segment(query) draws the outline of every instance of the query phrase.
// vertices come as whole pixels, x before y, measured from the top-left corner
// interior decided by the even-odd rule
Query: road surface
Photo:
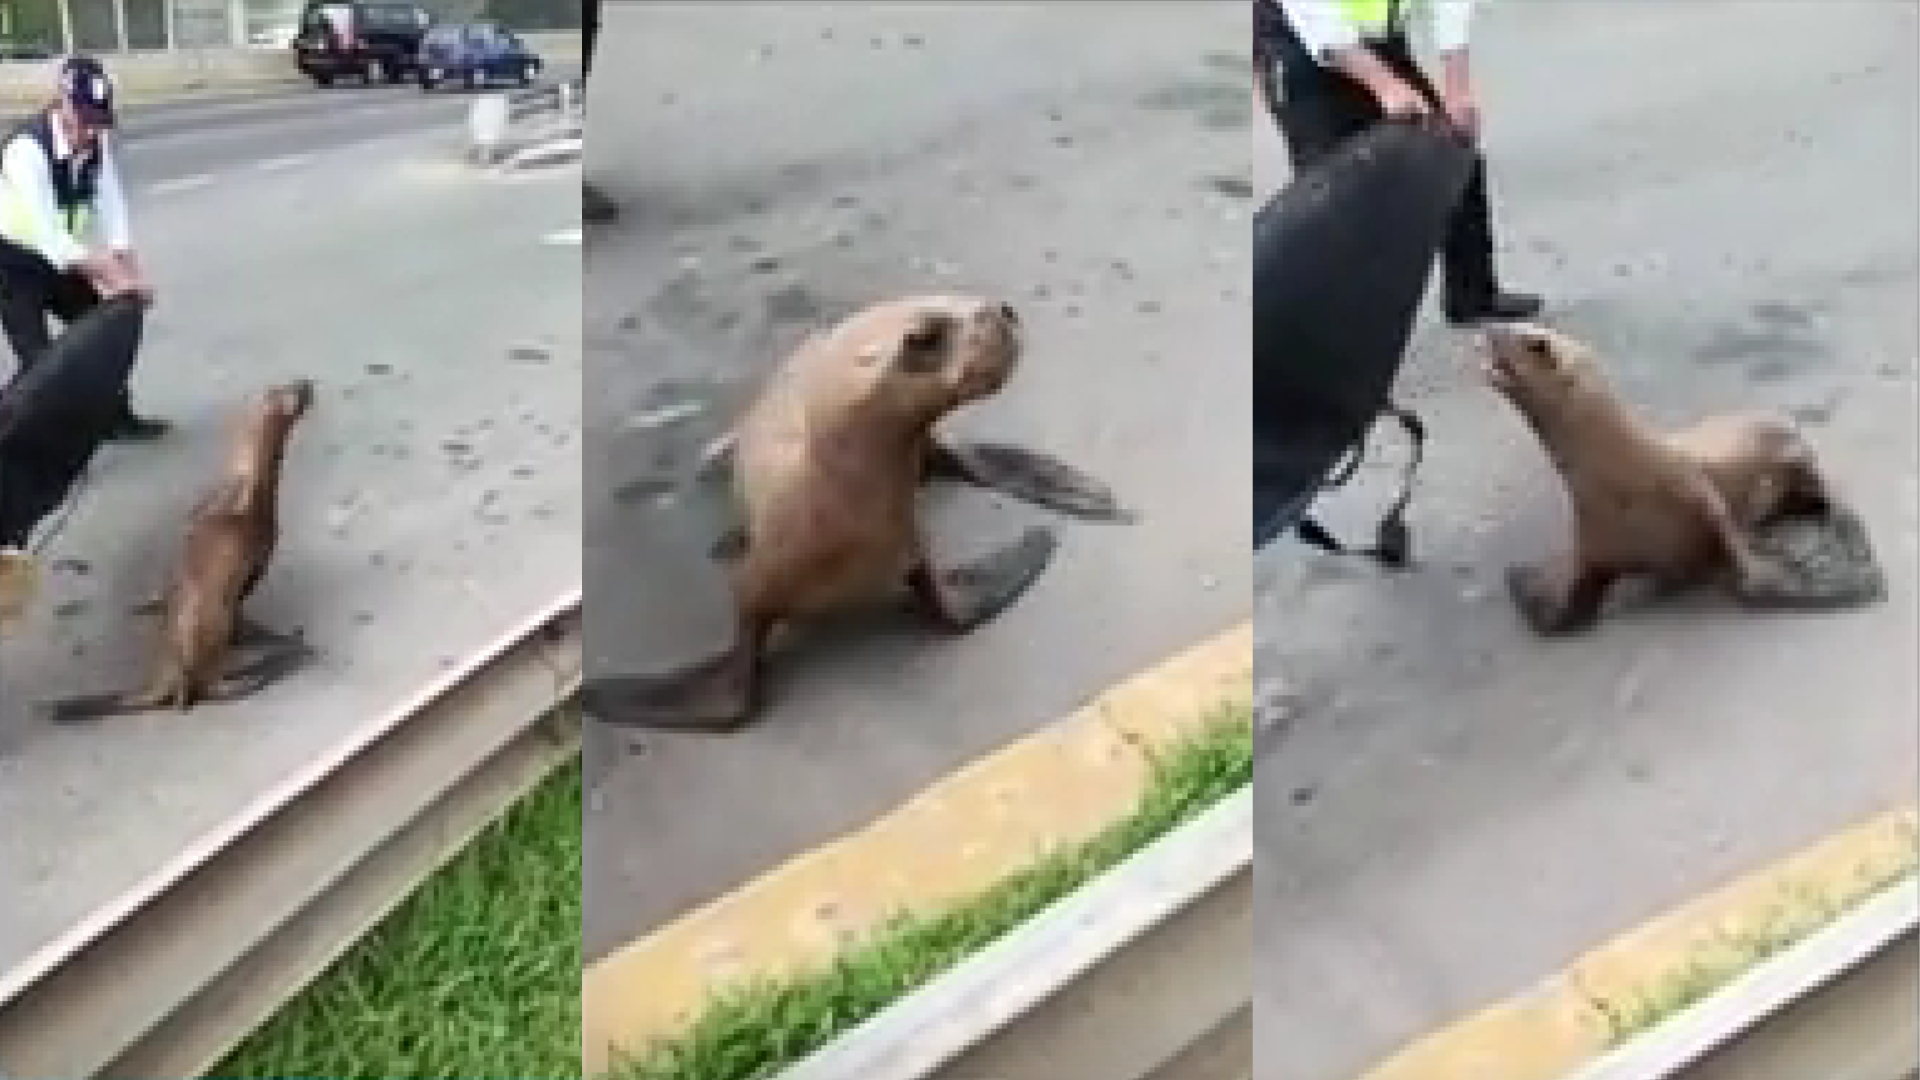
[[[270,121],[262,103],[174,114],[166,134],[139,134],[152,115],[129,117],[135,231],[159,290],[133,391],[139,406],[180,426],[165,444],[103,449],[64,529],[52,537],[43,599],[32,622],[0,646],[0,873],[0,975],[347,735],[579,582],[579,273],[577,169],[491,179],[458,163],[459,131],[416,111],[417,90],[346,138],[323,113],[289,105]],[[43,697],[134,685],[142,678],[154,620],[125,614],[158,589],[188,502],[219,466],[237,407],[267,382],[300,374],[317,380],[317,406],[294,439],[282,499],[283,543],[254,611],[268,625],[303,629],[322,654],[317,666],[251,700],[181,716],[147,716],[61,729],[42,722],[31,707]],[[289,128],[309,131],[306,157],[277,167]],[[196,185],[157,186],[192,167],[211,178]]]
[[[1555,321],[1600,344],[1624,393],[1665,421],[1746,405],[1793,409],[1868,518],[1893,581],[1886,605],[1840,617],[1743,617],[1705,600],[1684,610],[1624,612],[1581,641],[1542,643],[1520,631],[1498,585],[1503,565],[1539,554],[1564,529],[1559,495],[1517,419],[1476,381],[1461,339],[1435,328],[1420,335],[1405,381],[1435,431],[1412,521],[1424,568],[1394,579],[1282,543],[1256,560],[1262,677],[1287,679],[1295,715],[1271,742],[1258,771],[1260,1080],[1345,1080],[1421,1031],[1539,980],[1582,949],[1733,874],[1912,793],[1915,764],[1915,448],[1916,42],[1920,10],[1909,4],[1715,1],[1657,5],[1505,4],[1484,10],[1476,47],[1497,207],[1511,281],[1549,293]],[[1389,470],[1329,504],[1346,529],[1365,528],[1392,490]],[[1278,181],[1281,146],[1264,125],[1256,144],[1263,193]],[[1379,438],[1381,461],[1395,461],[1391,432]]]
[[[903,617],[808,641],[774,669],[771,706],[758,726],[729,738],[643,737],[597,728],[588,731],[584,942],[592,958],[751,877],[788,854],[871,820],[940,774],[1066,712],[1110,682],[1246,617],[1248,590],[1245,396],[1249,89],[1243,4],[1118,5],[1096,20],[1069,5],[983,8],[837,5],[609,6],[589,104],[588,174],[626,206],[622,223],[587,242],[587,628],[594,670],[655,670],[711,652],[727,638],[722,586],[701,552],[711,522],[695,500],[655,497],[756,375],[808,325],[875,298],[922,290],[995,291],[1019,305],[1029,330],[1029,361],[1001,398],[962,418],[962,428],[1046,445],[1111,481],[1145,516],[1131,528],[1062,522],[1059,560],[1020,605],[969,639],[937,640]],[[939,541],[956,558],[1016,535],[1028,512],[958,492],[939,503]]]
[[[319,158],[344,148],[401,135],[441,131],[463,124],[474,95],[452,90],[423,93],[416,85],[366,87],[344,84],[324,90],[304,85],[253,92],[212,93],[123,108],[119,132],[129,185],[161,192],[193,188],[256,171],[297,171]],[[577,78],[578,65],[554,65],[547,81]]]

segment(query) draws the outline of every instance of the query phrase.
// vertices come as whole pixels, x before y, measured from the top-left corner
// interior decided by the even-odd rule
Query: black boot
[[[170,425],[165,421],[136,414],[129,404],[123,406],[121,414],[108,434],[109,442],[150,442],[158,440],[168,433]]]
[[[583,219],[588,222],[601,223],[612,220],[618,216],[618,207],[613,201],[592,184],[583,184],[582,193],[582,209]]]
[[[1444,312],[1448,322],[1456,326],[1471,326],[1492,322],[1517,322],[1532,320],[1543,310],[1544,302],[1540,296],[1528,293],[1510,292],[1497,289],[1474,298],[1450,297],[1444,305]]]

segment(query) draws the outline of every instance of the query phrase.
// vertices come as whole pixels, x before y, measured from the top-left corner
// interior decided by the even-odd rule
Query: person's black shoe
[[[1470,302],[1449,301],[1444,309],[1448,322],[1456,326],[1469,326],[1491,322],[1514,322],[1532,320],[1545,308],[1543,298],[1533,294],[1498,291],[1489,296]]]
[[[108,434],[108,440],[115,442],[150,442],[158,440],[168,433],[170,426],[167,422],[154,418],[144,417],[129,411],[118,420]]]
[[[591,184],[583,184],[582,193],[582,212],[584,220],[597,223],[609,221],[617,217],[618,207],[613,201]]]

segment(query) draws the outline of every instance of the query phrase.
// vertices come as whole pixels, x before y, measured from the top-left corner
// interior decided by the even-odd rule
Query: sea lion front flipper
[[[960,634],[971,630],[999,615],[1031,586],[1050,562],[1059,544],[1054,532],[1043,527],[1031,527],[1017,541],[968,563],[942,570],[933,568],[924,558],[909,572],[909,585],[916,599],[944,628]]]
[[[1002,492],[1029,503],[1079,518],[1131,524],[1138,516],[1123,506],[1109,486],[1056,457],[1015,445],[990,443],[951,445],[933,440],[925,458],[925,478],[955,481]]]
[[[665,675],[616,675],[587,678],[578,693],[582,711],[603,723],[616,726],[727,733],[746,725],[756,707],[763,633],[743,633],[727,652],[679,672]]]
[[[1505,577],[1509,596],[1525,622],[1538,634],[1548,636],[1576,633],[1590,628],[1597,622],[1608,591],[1618,575],[1610,571],[1586,564],[1576,554],[1568,554],[1549,566],[1518,565],[1508,568]]]
[[[169,686],[140,692],[121,692],[78,695],[42,703],[41,712],[50,723],[69,724],[152,711],[171,704],[178,695],[174,687]]]

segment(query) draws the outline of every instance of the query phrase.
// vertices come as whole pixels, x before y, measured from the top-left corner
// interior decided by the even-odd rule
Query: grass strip
[[[950,968],[1251,781],[1253,769],[1252,717],[1246,705],[1225,706],[1183,739],[1151,752],[1153,773],[1137,807],[1127,817],[1086,840],[1043,853],[1031,865],[978,894],[933,912],[903,913],[885,922],[867,939],[826,964],[782,978],[747,982],[717,995],[685,1033],[618,1061],[600,1080],[761,1080],[802,1058]]]
[[[1600,1002],[1609,1023],[1611,1043],[1618,1046],[1709,997],[1760,964],[1818,932],[1873,897],[1916,874],[1916,859],[1910,858],[1901,864],[1878,870],[1860,889],[1842,898],[1806,889],[1786,889],[1766,916],[1751,926],[1712,937],[1686,964],[1651,989],[1625,1002]]]
[[[578,756],[549,777],[485,830],[306,990],[226,1058],[209,1076],[232,1078],[326,1077],[330,1080],[391,1080],[426,1077],[545,1079],[580,1075],[582,776]]]

